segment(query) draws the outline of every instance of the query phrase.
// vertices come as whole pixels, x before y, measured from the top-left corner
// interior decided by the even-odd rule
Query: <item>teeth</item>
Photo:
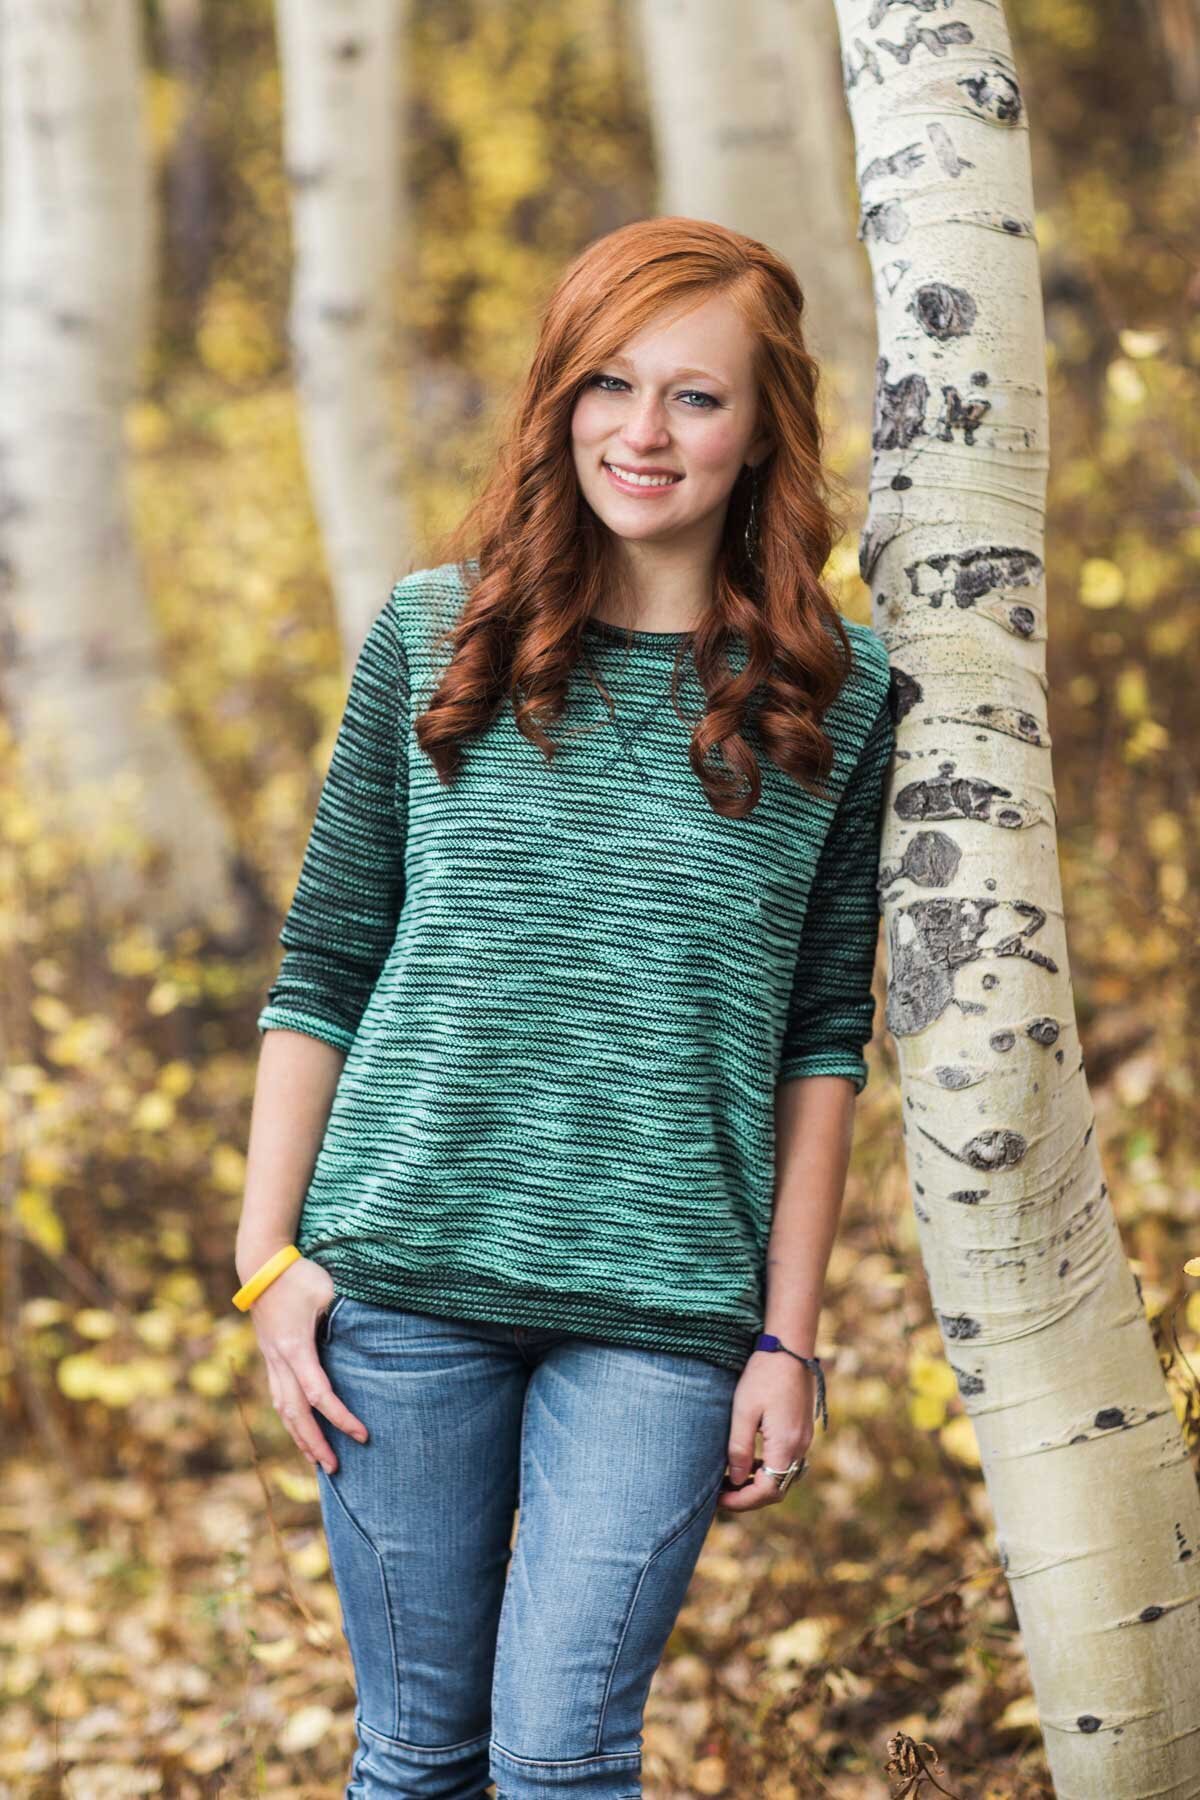
[[[652,476],[640,475],[616,465],[609,463],[607,466],[620,475],[623,479],[639,485],[656,486],[671,485],[681,477],[671,475],[663,476]]]

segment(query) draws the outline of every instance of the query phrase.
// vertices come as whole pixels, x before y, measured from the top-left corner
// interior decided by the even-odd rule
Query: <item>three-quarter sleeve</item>
[[[359,654],[292,899],[278,936],[285,952],[257,1023],[260,1033],[278,1026],[306,1033],[348,1051],[394,938],[403,896],[407,782],[406,767],[409,700],[408,666],[391,597],[374,619]]]
[[[872,1034],[875,1006],[872,984],[880,914],[878,880],[884,799],[895,743],[896,684],[892,677],[839,802],[815,872],[800,941],[781,1053],[779,1080],[830,1074],[849,1077],[857,1095],[867,1083],[868,1069],[863,1051]]]

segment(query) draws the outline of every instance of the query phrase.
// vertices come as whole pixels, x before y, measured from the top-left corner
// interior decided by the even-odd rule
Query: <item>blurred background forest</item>
[[[163,660],[159,700],[213,783],[254,927],[236,941],[204,920],[158,930],[156,858],[132,836],[55,820],[24,790],[12,733],[0,729],[0,940],[4,1066],[4,1497],[0,1513],[0,1795],[324,1796],[340,1793],[353,1740],[353,1686],[318,1512],[316,1480],[273,1414],[251,1324],[229,1305],[257,1040],[255,1025],[345,693],[347,667],[305,460],[288,326],[292,255],[278,24],[269,0],[166,0],[145,8],[143,87],[160,235],[154,314],[123,430],[133,538]],[[1194,1448],[1200,1299],[1181,1267],[1200,1247],[1197,678],[1200,368],[1200,14],[1190,0],[1010,0],[1007,9],[1029,116],[1048,344],[1051,439],[1047,530],[1053,766],[1075,999],[1108,1180],[1178,1410]],[[663,1800],[923,1795],[922,1759],[950,1794],[997,1799],[1050,1793],[1015,1616],[994,1556],[974,1440],[935,1326],[912,1225],[892,1045],[879,1022],[821,1335],[837,1422],[782,1506],[716,1522],[650,1701],[645,1750],[647,1793]],[[408,216],[391,294],[396,378],[387,402],[402,455],[408,526],[376,604],[459,516],[500,408],[531,351],[535,301],[585,241],[662,206],[637,34],[620,0],[413,0],[404,27],[404,120],[397,172]],[[865,415],[829,418],[833,460],[861,495],[870,452]],[[846,613],[869,624],[871,599],[857,576],[857,516],[831,569]],[[98,927],[97,872],[117,859],[133,872],[124,925]],[[869,309],[839,391],[873,376]],[[858,204],[848,155],[843,200],[852,230]],[[793,258],[806,290],[822,283],[800,250]]]

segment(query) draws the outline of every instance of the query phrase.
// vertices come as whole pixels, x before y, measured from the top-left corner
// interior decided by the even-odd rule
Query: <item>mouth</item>
[[[620,466],[604,461],[603,465],[613,485],[623,492],[640,496],[662,495],[681,483],[684,477],[673,473],[650,477],[638,477],[631,472],[624,471]]]

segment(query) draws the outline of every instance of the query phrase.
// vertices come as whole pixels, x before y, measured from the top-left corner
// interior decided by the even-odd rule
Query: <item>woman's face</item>
[[[600,520],[622,539],[704,549],[715,556],[731,491],[744,463],[760,461],[770,450],[770,435],[757,429],[757,395],[750,334],[727,296],[718,293],[668,322],[645,328],[593,372],[576,399],[571,421],[573,461],[583,495]],[[617,469],[634,472],[648,470],[676,477],[666,485],[639,485],[622,478]]]

